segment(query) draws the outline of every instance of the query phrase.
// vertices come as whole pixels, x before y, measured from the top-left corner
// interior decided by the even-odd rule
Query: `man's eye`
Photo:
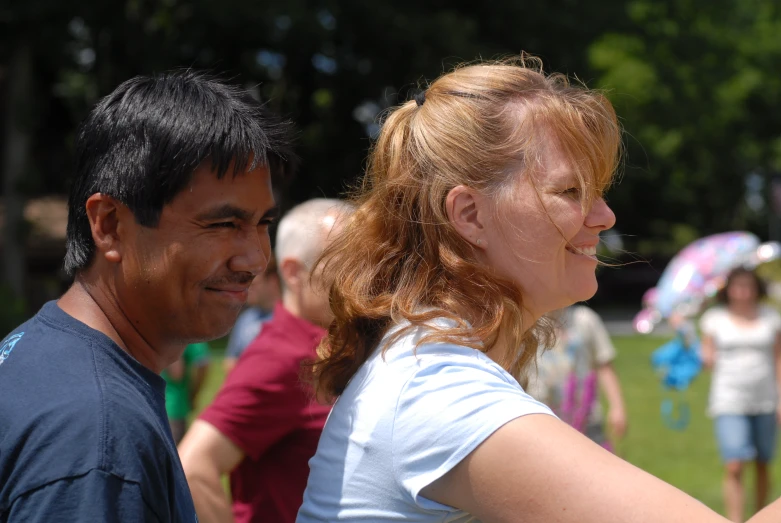
[[[269,226],[277,220],[274,218],[267,218],[259,221],[258,226]]]
[[[212,224],[211,223],[210,227],[215,228],[235,228],[236,226],[237,225],[233,222],[220,222]]]

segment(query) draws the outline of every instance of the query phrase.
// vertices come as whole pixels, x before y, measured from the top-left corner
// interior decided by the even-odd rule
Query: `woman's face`
[[[753,277],[748,274],[739,274],[734,277],[727,288],[727,296],[729,304],[753,305],[757,303],[758,299],[758,291],[756,283]]]
[[[516,282],[523,290],[524,304],[535,317],[592,297],[597,289],[595,271],[597,266],[596,251],[600,232],[612,228],[615,222],[615,215],[602,198],[595,201],[586,215],[582,211],[580,186],[574,172],[559,152],[552,148],[546,153],[541,170],[520,177],[512,198],[500,198],[485,230],[487,242],[485,253],[488,263],[502,276]]]

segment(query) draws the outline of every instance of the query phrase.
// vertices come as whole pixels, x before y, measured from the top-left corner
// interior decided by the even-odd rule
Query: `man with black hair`
[[[167,421],[161,370],[179,358],[187,344],[221,337],[229,331],[247,298],[247,290],[254,276],[263,272],[270,255],[268,226],[277,213],[271,190],[270,175],[284,172],[291,166],[287,126],[267,114],[259,103],[245,93],[208,76],[186,71],[150,77],[138,77],[126,82],[97,104],[81,127],[76,144],[76,173],[70,196],[65,267],[76,279],[60,300],[48,303],[30,320],[13,331],[0,346],[0,430],[0,521],[48,521],[197,522],[191,497]]]

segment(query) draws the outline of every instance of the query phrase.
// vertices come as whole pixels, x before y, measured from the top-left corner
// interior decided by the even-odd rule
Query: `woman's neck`
[[[759,305],[755,302],[749,302],[747,303],[732,303],[728,305],[728,310],[730,314],[739,318],[749,320],[755,319],[758,315]]]
[[[520,348],[516,346],[510,346],[506,332],[500,332],[497,342],[491,349],[485,352],[488,357],[501,366],[506,367],[510,361],[514,361]],[[529,329],[533,327],[541,317],[524,308],[522,312],[521,326],[522,330],[521,334],[525,334]],[[510,328],[509,326],[504,326],[504,330]]]

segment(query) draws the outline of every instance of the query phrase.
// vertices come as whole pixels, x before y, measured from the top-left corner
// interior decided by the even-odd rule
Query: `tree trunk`
[[[5,139],[3,171],[4,217],[3,236],[3,280],[19,298],[24,298],[25,280],[25,250],[23,228],[24,195],[21,190],[21,182],[24,177],[30,152],[32,127],[31,123],[32,103],[31,95],[32,83],[32,50],[28,42],[19,42],[13,52],[7,72],[7,100],[5,128]]]

